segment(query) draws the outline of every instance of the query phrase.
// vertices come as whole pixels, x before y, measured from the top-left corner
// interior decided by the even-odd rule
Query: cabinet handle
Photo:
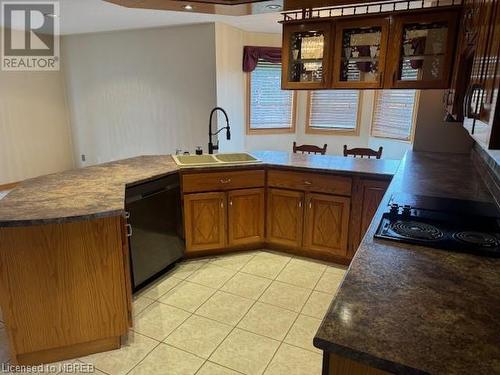
[[[222,184],[227,184],[231,182],[231,179],[229,178],[225,179],[221,179],[220,182]]]
[[[304,182],[304,185],[308,185],[308,186],[312,185],[312,182],[307,180],[302,181]]]
[[[126,224],[127,237],[132,237],[133,232],[132,227],[130,224]]]
[[[124,217],[125,219],[129,219],[130,217],[130,212],[126,211]]]
[[[223,200],[221,200],[220,205],[221,208],[224,208],[224,204]]]
[[[310,200],[309,203],[309,209],[312,209],[312,200]]]
[[[303,201],[299,200],[298,205],[299,208],[302,208],[302,202]]]
[[[231,199],[229,202],[230,207],[231,206],[233,206],[233,202]]]

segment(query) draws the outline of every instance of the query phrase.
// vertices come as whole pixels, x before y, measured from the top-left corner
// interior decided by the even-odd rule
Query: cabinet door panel
[[[459,11],[435,11],[429,12],[424,12],[416,14],[395,16],[394,28],[392,29],[387,60],[387,72],[384,88],[419,88],[426,89],[441,88],[445,89],[449,87],[451,68],[456,40],[456,31]]]
[[[306,221],[304,235],[304,247],[308,249],[327,252],[342,256],[346,256],[347,250],[350,212],[350,198],[319,194],[306,194]]]
[[[225,204],[225,193],[220,192],[218,193],[212,193],[192,194],[184,196],[185,231],[186,241],[186,247],[188,252],[213,249],[224,248],[226,241]]]
[[[245,190],[230,191],[228,194],[228,227],[229,245],[232,246],[263,242],[264,238],[264,224],[265,198],[264,189],[243,189]]]
[[[303,202],[304,194],[300,192],[291,191],[276,189],[269,189],[268,194],[268,208],[267,235],[269,242],[287,246],[298,247],[302,246],[303,212]]]
[[[284,25],[283,33],[282,84],[282,89],[317,89],[326,88],[331,85],[331,71],[332,23],[328,21],[325,22]]]

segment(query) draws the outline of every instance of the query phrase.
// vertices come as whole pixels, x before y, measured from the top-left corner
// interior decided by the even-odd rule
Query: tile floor
[[[81,362],[94,365],[97,374],[122,375],[126,374],[205,375],[257,374],[276,375],[321,375],[322,352],[312,346],[312,340],[345,273],[344,267],[269,251],[255,251],[201,259],[183,262],[154,284],[134,296],[134,327],[119,350],[84,357],[70,363]],[[0,363],[8,361],[5,332],[0,322]]]

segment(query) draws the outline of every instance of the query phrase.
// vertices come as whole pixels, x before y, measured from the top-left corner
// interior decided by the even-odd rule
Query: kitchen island
[[[355,201],[359,195],[356,184],[367,178],[388,183],[396,171],[400,161],[350,159],[333,156],[294,155],[284,152],[262,152],[253,154],[263,162],[252,166],[233,166],[222,169],[205,167],[180,171],[171,156],[144,156],[40,177],[23,182],[0,201],[0,300],[10,343],[12,363],[33,364],[50,362],[118,348],[121,336],[126,334],[132,322],[130,268],[125,213],[125,188],[176,173],[237,173],[252,169],[262,171],[261,175],[271,170],[282,172],[287,179],[292,171],[295,177],[309,176],[314,183],[307,180],[292,180],[294,184],[305,184],[299,188],[316,197],[341,195],[341,202]],[[348,262],[347,242],[343,242],[341,250]],[[349,205],[344,205],[345,220],[349,218]],[[202,181],[196,183],[196,189],[204,190]],[[335,208],[338,200],[326,202]],[[356,227],[361,229],[361,220],[357,220]],[[319,175],[319,185],[314,186]],[[226,246],[223,251],[233,251]],[[264,178],[263,188],[268,184]]]
[[[414,194],[471,200],[492,201],[492,197],[486,189],[468,155],[408,152],[403,160],[351,264],[348,272],[314,340],[314,345],[324,351],[324,374],[495,374],[500,373],[500,277],[500,259],[487,258],[376,239],[373,237],[392,194],[401,192]]]

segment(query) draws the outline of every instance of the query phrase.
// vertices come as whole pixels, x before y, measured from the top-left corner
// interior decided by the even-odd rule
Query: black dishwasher
[[[126,188],[126,206],[129,228],[129,243],[131,258],[133,292],[139,290],[164,273],[178,260],[184,255],[185,246],[182,236],[183,231],[182,224],[179,175],[173,175]]]

